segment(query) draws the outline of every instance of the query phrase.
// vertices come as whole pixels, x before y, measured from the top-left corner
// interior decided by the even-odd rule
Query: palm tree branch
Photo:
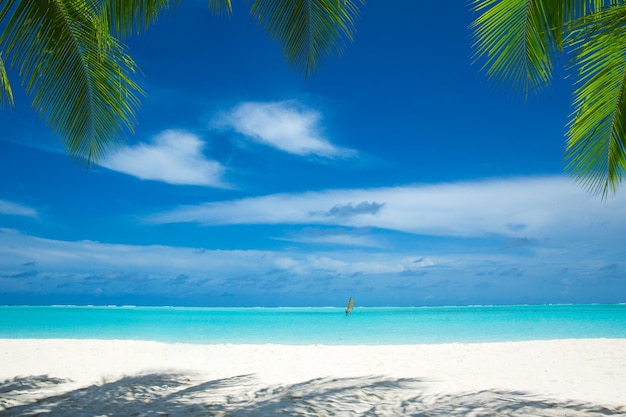
[[[576,36],[572,36],[571,46],[575,51],[574,65],[579,75],[579,86],[574,93],[574,109],[567,134],[566,158],[568,162],[567,168],[583,186],[606,197],[609,191],[615,192],[620,183],[626,167],[626,28],[626,5],[614,7],[586,16],[585,20],[576,22]]]
[[[13,98],[11,87],[8,78],[4,62],[2,58],[2,54],[0,52],[0,107],[8,104],[9,107],[12,107],[14,103]]]
[[[325,56],[336,54],[341,55],[346,41],[352,41],[355,30],[354,22],[359,12],[358,4],[363,0],[254,0],[251,7],[251,15],[263,26],[268,34],[281,45],[285,56],[288,63],[299,70],[303,70],[306,76],[313,74]]]
[[[479,14],[472,24],[473,34],[474,60],[483,62],[482,70],[485,70],[488,77],[496,82],[509,85],[515,90],[526,92],[539,90],[550,83],[552,75],[553,61],[564,49],[564,41],[569,28],[569,22],[604,8],[624,1],[622,0],[473,0],[473,11]]]
[[[102,20],[106,23],[113,34],[123,37],[145,30],[151,23],[155,22],[162,13],[175,7],[181,0],[99,0],[97,7]]]
[[[499,83],[509,84],[513,89],[523,91],[527,94],[530,90],[536,90],[549,83],[552,75],[552,60],[561,47],[563,9],[560,3],[555,1],[548,2],[537,0],[474,0],[474,11],[481,13],[472,24],[474,36],[475,60],[484,60],[483,68],[489,78]]]
[[[135,70],[135,65],[122,46],[109,32],[88,0],[35,0],[19,2],[13,10],[0,40],[7,54],[9,66],[17,68],[28,95],[33,96],[33,106],[44,120],[64,138],[67,151],[74,157],[85,158],[89,162],[96,161],[110,148],[118,144],[123,130],[133,130],[135,111],[139,104],[138,95],[142,92],[130,77]]]
[[[212,13],[216,15],[226,14],[227,15],[232,15],[232,7],[231,0],[209,0],[209,8]]]
[[[0,49],[0,107],[7,105],[11,108],[14,104],[12,91],[2,54],[2,50]],[[13,6],[13,0],[7,0],[0,5],[0,22],[2,22],[9,11]],[[0,48],[3,45],[0,42]]]

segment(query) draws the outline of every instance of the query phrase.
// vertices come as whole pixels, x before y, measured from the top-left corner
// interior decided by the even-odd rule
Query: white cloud
[[[335,252],[332,256],[314,253],[297,253],[257,250],[208,250],[186,247],[175,247],[159,245],[131,245],[102,243],[94,241],[65,241],[48,239],[27,235],[11,229],[0,229],[0,262],[5,272],[16,271],[25,264],[32,264],[42,271],[58,273],[75,273],[106,274],[116,271],[124,271],[125,274],[136,273],[148,274],[156,277],[183,273],[192,274],[197,277],[216,276],[226,279],[231,276],[250,274],[260,276],[278,270],[299,274],[309,274],[321,268],[336,274],[373,273],[384,273],[401,272],[405,268],[403,256],[397,255],[380,257],[374,256],[364,260],[360,254]]]
[[[280,102],[245,102],[237,106],[220,118],[218,124],[229,128],[255,141],[295,155],[315,155],[325,157],[343,157],[353,155],[354,151],[337,147],[323,137],[320,126],[321,117],[318,112],[303,106],[294,101],[284,101]]]
[[[20,216],[30,217],[37,218],[38,214],[36,210],[32,208],[16,203],[4,200],[0,200],[0,214]]]
[[[154,223],[174,223],[193,222],[208,225],[249,224],[278,224],[327,225],[354,227],[374,227],[424,235],[471,237],[482,237],[492,235],[541,239],[545,238],[574,236],[580,238],[618,238],[626,232],[626,218],[622,215],[626,201],[626,194],[622,193],[604,202],[598,197],[587,193],[565,177],[515,178],[514,179],[366,189],[331,190],[298,194],[278,194],[232,201],[218,202],[183,207],[153,215],[146,221]]]
[[[207,160],[202,153],[204,143],[195,135],[188,132],[176,130],[167,130],[155,137],[152,144],[142,144],[132,147],[128,147],[102,161],[101,165],[109,169],[125,173],[146,180],[162,181],[170,184],[195,185],[214,187],[227,187],[221,179],[225,169],[219,162]]]
[[[373,238],[366,236],[358,236],[347,233],[341,234],[331,234],[303,237],[290,240],[308,243],[329,244],[336,245],[360,247],[380,247],[381,245]]]
[[[47,239],[26,235],[14,230],[0,228],[0,283],[5,299],[13,294],[45,294],[49,297],[59,294],[78,294],[83,303],[103,300],[85,297],[95,294],[99,297],[133,294],[137,303],[151,296],[205,303],[228,304],[235,302],[233,296],[242,297],[240,302],[262,305],[281,299],[287,302],[313,296],[318,301],[332,306],[338,296],[359,293],[379,302],[418,304],[435,294],[436,303],[453,303],[471,300],[483,302],[493,299],[485,296],[485,290],[497,298],[509,297],[516,302],[530,301],[518,291],[531,291],[542,302],[572,302],[559,296],[564,286],[573,287],[578,295],[598,294],[599,300],[615,300],[614,294],[623,292],[625,284],[619,279],[624,269],[619,260],[624,257],[607,256],[596,248],[585,253],[561,252],[529,256],[496,250],[471,254],[455,252],[449,248],[426,251],[370,251],[341,250],[311,252],[256,250],[215,250],[157,245],[132,245],[101,243],[94,241],[66,241]],[[595,299],[592,295],[582,299],[589,303]]]
[[[357,247],[372,248],[381,248],[385,245],[380,241],[369,235],[367,231],[359,229],[353,230],[333,230],[311,229],[305,229],[300,233],[277,239],[286,241],[303,243],[322,244]]]

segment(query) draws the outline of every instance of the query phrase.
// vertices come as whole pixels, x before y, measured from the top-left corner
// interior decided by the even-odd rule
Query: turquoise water
[[[357,308],[347,317],[341,308],[208,308],[132,307],[0,306],[0,338],[70,338],[125,339],[191,343],[223,343],[332,344],[395,344],[539,340],[565,338],[626,338],[626,305],[614,305],[483,306],[459,307]]]

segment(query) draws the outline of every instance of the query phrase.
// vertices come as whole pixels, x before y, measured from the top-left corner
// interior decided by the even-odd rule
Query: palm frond
[[[355,29],[354,22],[359,12],[358,4],[363,2],[359,0],[254,0],[251,9],[251,14],[265,29],[268,34],[281,45],[284,54],[288,63],[297,69],[304,71],[305,76],[313,74],[326,55],[342,54],[346,40],[352,41]]]
[[[0,49],[0,103],[0,107],[7,106],[12,107],[14,103],[12,91],[10,83],[8,77],[2,54],[2,50]],[[0,21],[1,23],[9,11],[13,6],[14,0],[8,0],[0,3]],[[0,48],[2,48],[2,43],[0,43]]]
[[[232,7],[231,0],[209,0],[209,8],[212,13],[216,15],[226,14],[227,15],[232,15]]]
[[[8,106],[14,106],[13,97],[11,88],[6,71],[3,59],[2,60],[2,55],[0,52],[0,108],[8,104]]]
[[[28,95],[33,96],[33,106],[43,119],[63,137],[68,154],[85,159],[89,162],[96,161],[110,148],[118,144],[124,131],[133,129],[141,90],[131,78],[136,66],[116,38],[112,37],[89,0],[39,0],[35,1],[20,1],[11,11],[0,41],[6,54],[8,66],[17,68]]]
[[[181,0],[100,0],[98,7],[101,18],[109,27],[112,33],[122,37],[137,33],[145,29],[159,17],[164,12],[176,6]]]
[[[606,197],[609,192],[615,192],[621,181],[626,168],[626,5],[612,7],[585,17],[584,27],[579,21],[575,35],[571,37],[571,47],[576,50],[574,64],[579,76],[579,85],[574,94],[574,110],[567,134],[566,158],[568,162],[567,168],[583,186]]]
[[[472,24],[474,38],[475,60],[485,60],[483,67],[488,77],[499,83],[509,84],[513,89],[526,93],[540,89],[551,81],[554,57],[562,49],[562,34],[565,6],[558,0],[474,0],[473,10],[481,13]]]

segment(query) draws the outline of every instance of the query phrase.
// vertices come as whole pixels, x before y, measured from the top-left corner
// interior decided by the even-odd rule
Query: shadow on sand
[[[565,402],[542,398],[528,393],[490,390],[453,395],[440,395],[427,392],[427,382],[416,379],[392,379],[381,377],[346,378],[336,379],[317,379],[290,385],[261,386],[252,374],[219,380],[205,381],[194,375],[171,373],[156,373],[129,377],[81,388],[72,388],[71,381],[43,376],[20,377],[0,382],[0,416],[216,416],[249,417],[282,415],[289,416],[553,416],[626,416],[626,408],[611,408],[576,402]]]

